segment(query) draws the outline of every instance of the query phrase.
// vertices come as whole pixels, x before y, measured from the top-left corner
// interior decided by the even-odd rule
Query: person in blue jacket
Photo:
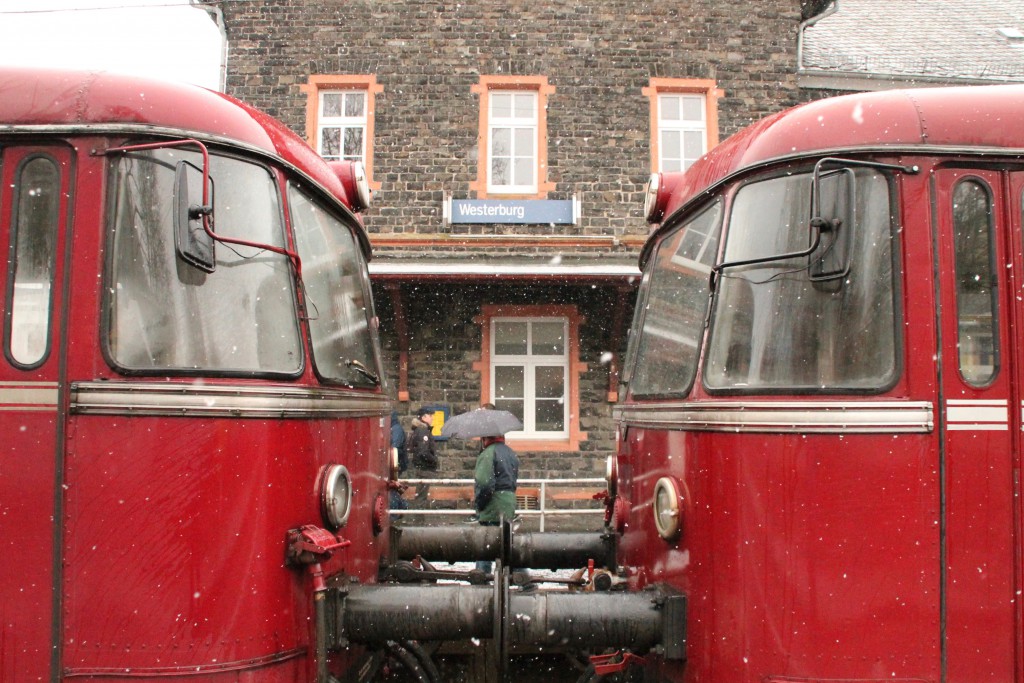
[[[400,475],[408,469],[408,455],[406,445],[406,434],[400,422],[397,411],[393,410],[391,414],[390,437],[390,447],[397,452],[398,469]],[[402,495],[406,487],[402,485],[396,488],[391,488],[389,494],[389,508],[393,510],[398,509],[403,510],[408,509],[408,504]],[[392,521],[396,520],[398,516],[393,514]]]
[[[488,436],[481,439],[482,450],[477,457],[475,470],[474,501],[478,521],[481,525],[494,526],[501,524],[502,520],[511,522],[515,515],[516,507],[516,493],[519,469],[519,460],[517,455],[505,442],[504,436]],[[487,572],[491,571],[491,561],[477,561],[477,568]]]

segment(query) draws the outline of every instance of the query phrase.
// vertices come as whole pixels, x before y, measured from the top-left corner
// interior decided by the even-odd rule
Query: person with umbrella
[[[510,521],[515,517],[519,461],[517,454],[505,442],[505,433],[522,429],[522,424],[516,416],[507,411],[482,408],[453,417],[442,429],[442,435],[459,438],[481,438],[481,450],[477,457],[474,473],[474,504],[479,524],[487,526],[498,526],[504,521]],[[488,573],[491,569],[491,561],[477,561],[477,568]]]

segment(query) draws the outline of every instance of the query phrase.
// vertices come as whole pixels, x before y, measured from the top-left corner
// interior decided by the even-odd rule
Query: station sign
[[[561,200],[543,200],[449,199],[445,207],[445,220],[451,224],[576,224],[579,212],[577,199]]]

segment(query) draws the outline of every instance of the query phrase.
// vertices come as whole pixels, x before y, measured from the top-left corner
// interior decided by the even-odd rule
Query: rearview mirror
[[[210,199],[208,205],[203,205],[203,170],[186,161],[181,161],[176,165],[175,174],[174,199],[174,217],[175,247],[179,258],[196,268],[208,273],[214,272],[216,265],[214,239],[204,224],[204,219],[213,222],[213,179],[209,177],[206,196]]]
[[[856,225],[855,204],[856,178],[852,169],[845,168],[815,174],[812,189],[811,225],[817,231],[818,245],[808,257],[808,272],[811,282],[841,281],[850,271],[850,249],[851,235]]]

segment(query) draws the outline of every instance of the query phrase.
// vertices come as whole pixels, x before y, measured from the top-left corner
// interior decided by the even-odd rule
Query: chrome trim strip
[[[949,399],[946,403],[947,430],[954,431],[1009,431],[1009,401],[1004,399]]]
[[[750,401],[667,402],[623,405],[614,409],[615,418],[626,426],[687,431],[802,433],[927,433],[934,429],[933,403],[920,401]]]
[[[56,412],[59,399],[58,382],[21,382],[7,381],[0,383],[0,412]]]
[[[341,388],[264,385],[226,385],[132,381],[128,382],[76,382],[71,385],[70,413],[82,415],[137,415],[160,416],[259,418],[342,418],[386,415],[391,409],[391,399],[383,394],[372,394]]]

